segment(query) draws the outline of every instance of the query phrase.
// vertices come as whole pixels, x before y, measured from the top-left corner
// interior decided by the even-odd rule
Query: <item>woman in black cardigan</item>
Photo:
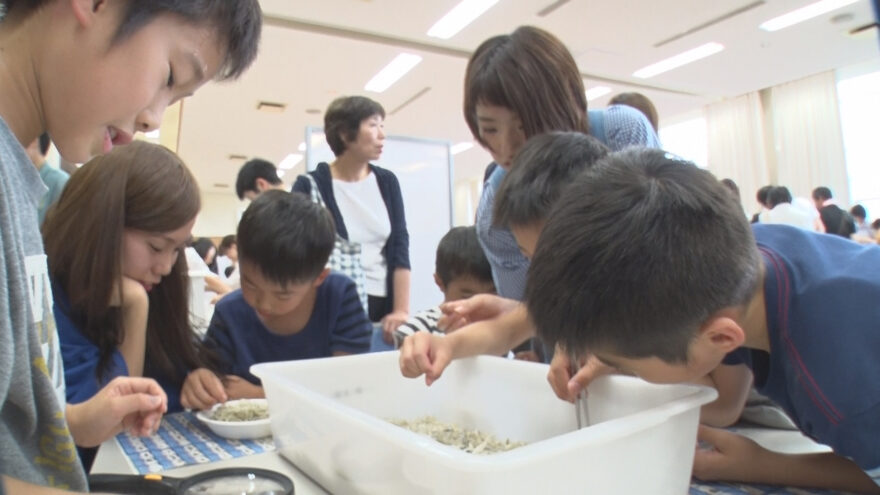
[[[320,163],[312,175],[325,202],[333,215],[339,235],[350,241],[360,243],[362,248],[361,262],[365,273],[370,320],[381,324],[383,341],[391,348],[393,331],[408,319],[410,280],[409,241],[400,186],[396,177],[392,172],[369,163],[380,158],[385,135],[383,125],[385,113],[380,104],[368,98],[356,96],[338,98],[330,104],[324,118],[324,128],[327,140],[337,158],[330,164]],[[309,194],[312,186],[306,177],[298,177],[292,190]]]

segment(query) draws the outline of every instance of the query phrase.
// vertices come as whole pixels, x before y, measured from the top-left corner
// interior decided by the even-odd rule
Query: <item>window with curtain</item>
[[[708,168],[708,151],[707,124],[705,118],[700,117],[663,127],[659,131],[659,136],[664,150],[691,161],[701,168]]]
[[[842,79],[837,84],[840,116],[851,200],[852,204],[862,204],[868,211],[869,220],[880,217],[880,152],[877,145],[877,120],[880,115],[880,71],[864,75]]]

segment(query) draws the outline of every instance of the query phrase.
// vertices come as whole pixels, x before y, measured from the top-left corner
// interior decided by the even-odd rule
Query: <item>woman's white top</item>
[[[387,273],[387,263],[382,252],[391,232],[391,224],[387,209],[380,192],[375,174],[369,173],[363,180],[356,182],[348,182],[336,179],[332,179],[334,195],[348,234],[348,240],[362,245],[361,263],[365,273],[365,287],[368,295],[383,297],[387,295],[386,277]]]

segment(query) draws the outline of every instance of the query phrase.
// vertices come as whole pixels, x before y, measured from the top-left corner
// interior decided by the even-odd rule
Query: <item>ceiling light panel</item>
[[[377,93],[382,93],[406,74],[422,61],[422,57],[417,55],[406,53],[401,53],[386,66],[375,75],[365,86],[365,90]]]
[[[636,71],[633,76],[639,78],[646,79],[694,62],[720,52],[724,50],[724,46],[719,43],[711,42],[650,65]]]
[[[765,22],[760,25],[760,29],[771,32],[783,29],[808,20],[840,8],[857,2],[859,0],[823,0],[805,6],[780,16],[776,17]]]
[[[428,36],[443,39],[449,39],[455,35],[498,2],[498,0],[463,0],[432,26],[427,33]]]

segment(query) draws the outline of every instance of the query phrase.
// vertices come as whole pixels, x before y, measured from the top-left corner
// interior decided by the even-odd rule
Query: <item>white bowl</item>
[[[212,418],[215,410],[222,405],[233,405],[247,403],[251,403],[267,407],[268,403],[266,399],[239,399],[216,405],[207,411],[200,411],[196,413],[196,417],[213,431],[217,435],[230,439],[251,439],[265,437],[271,435],[270,418],[251,421],[219,421]]]

